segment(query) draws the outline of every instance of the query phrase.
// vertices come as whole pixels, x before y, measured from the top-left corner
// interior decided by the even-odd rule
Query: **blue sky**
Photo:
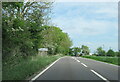
[[[64,32],[68,33],[69,36],[73,42],[73,46],[76,46],[81,47],[81,45],[86,45],[90,47],[91,52],[94,52],[96,49],[97,48],[104,45],[104,50],[108,51],[107,50],[111,47],[114,50],[118,50],[118,3],[116,2],[55,2],[53,6],[53,8],[52,13],[53,11],[52,19],[52,23],[56,26],[60,27]]]

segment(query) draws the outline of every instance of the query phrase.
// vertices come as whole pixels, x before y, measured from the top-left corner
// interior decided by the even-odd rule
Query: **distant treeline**
[[[48,48],[49,50],[48,54],[54,55],[55,54],[60,53],[64,54],[68,53],[69,48],[72,44],[72,43],[68,35],[62,31],[59,27],[51,26],[49,26],[50,21],[50,17],[52,2],[3,2],[2,5],[2,38],[3,36],[2,43],[2,51],[3,63],[9,61],[13,61],[13,62],[18,60],[22,57],[23,58],[27,58],[28,56],[32,56],[37,54],[39,48]]]
[[[116,51],[112,50],[114,49],[108,49],[110,50],[106,51],[101,47],[98,47],[96,51],[93,55],[99,56],[103,56],[114,57],[120,57],[120,52]]]
[[[109,49],[106,53],[105,49],[104,51],[102,47],[98,47],[96,51],[96,52],[91,54],[90,51],[89,47],[84,45],[83,44],[81,48],[79,47],[74,47],[69,49],[69,55],[76,56],[81,56],[88,55],[101,56],[115,57],[120,57],[120,52],[112,50],[113,49]]]

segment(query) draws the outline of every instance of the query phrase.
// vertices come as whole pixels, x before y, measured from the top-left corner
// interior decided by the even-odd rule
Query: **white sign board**
[[[39,48],[38,51],[48,51],[48,48]]]

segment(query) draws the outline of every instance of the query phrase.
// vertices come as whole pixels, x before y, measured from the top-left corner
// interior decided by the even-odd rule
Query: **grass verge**
[[[111,57],[99,56],[82,56],[80,57],[92,59],[104,62],[112,64],[119,65],[120,67],[120,62],[119,64],[120,60],[119,57]]]
[[[24,80],[32,75],[37,72],[41,70],[54,61],[61,57],[61,55],[49,56],[41,56],[37,55],[37,56],[28,57],[27,59],[24,59],[20,62],[18,62],[20,63],[14,66],[6,65],[8,66],[3,66],[3,70],[2,73],[3,71],[3,75],[2,79],[5,80]]]

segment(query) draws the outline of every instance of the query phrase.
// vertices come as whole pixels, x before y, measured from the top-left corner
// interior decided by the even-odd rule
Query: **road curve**
[[[111,65],[103,63],[93,60],[79,57],[74,57],[66,56],[64,57],[63,57],[56,62],[55,64],[51,65],[51,67],[45,71],[38,77],[34,80],[99,80],[105,82],[105,81],[107,82],[111,82],[112,80],[116,80],[116,82],[117,82],[118,78],[118,66]]]

